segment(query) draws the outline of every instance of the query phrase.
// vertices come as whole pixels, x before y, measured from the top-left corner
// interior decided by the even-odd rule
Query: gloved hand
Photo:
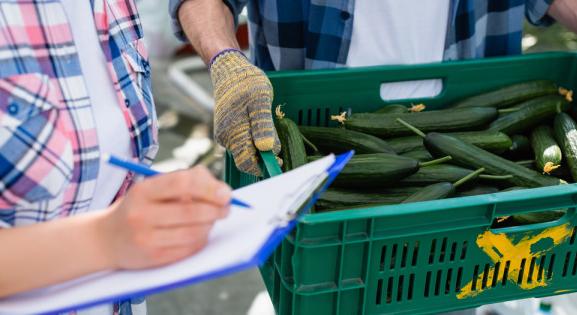
[[[280,151],[280,143],[272,119],[271,108],[273,97],[272,85],[262,70],[251,64],[241,52],[236,50],[225,50],[214,57],[210,64],[210,72],[216,102],[214,115],[215,137],[218,143],[224,146],[233,156],[235,163],[240,170],[255,175],[261,175],[258,163],[257,150],[264,151],[273,151],[276,156]]]

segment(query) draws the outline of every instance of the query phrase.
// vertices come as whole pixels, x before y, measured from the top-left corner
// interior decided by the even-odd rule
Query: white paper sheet
[[[296,210],[297,204],[302,203],[316,187],[319,180],[326,178],[326,169],[335,162],[335,157],[331,155],[282,175],[250,185],[234,191],[233,196],[252,205],[251,209],[232,207],[229,217],[217,223],[211,233],[209,243],[202,251],[191,257],[176,263],[159,268],[135,271],[102,272],[50,287],[28,292],[0,300],[0,314],[20,314],[43,313],[106,302],[148,291],[163,291],[176,287],[216,277],[219,270],[249,263],[258,252],[278,226],[279,221],[274,219]]]

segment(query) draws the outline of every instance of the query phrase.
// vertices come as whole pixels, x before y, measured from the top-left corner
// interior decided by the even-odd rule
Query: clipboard
[[[0,314],[51,314],[83,309],[102,304],[154,294],[214,279],[262,265],[286,236],[296,226],[299,217],[308,212],[317,199],[341,171],[355,152],[351,151],[338,156],[331,155],[288,172],[236,190],[232,194],[249,203],[255,209],[243,210],[232,208],[229,216],[216,224],[211,233],[208,245],[197,254],[178,262],[163,267],[141,270],[104,271],[48,287],[34,290],[8,297],[0,300]]]

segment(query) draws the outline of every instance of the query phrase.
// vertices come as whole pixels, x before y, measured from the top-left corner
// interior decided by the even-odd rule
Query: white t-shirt
[[[127,125],[124,119],[114,87],[107,69],[107,63],[98,38],[91,7],[89,0],[61,0],[68,18],[78,52],[82,71],[92,106],[96,125],[96,129],[101,153],[107,153],[126,158],[131,158],[130,137]],[[93,210],[104,209],[110,204],[120,188],[128,172],[119,168],[115,168],[101,161],[93,199],[89,209]],[[105,304],[79,311],[78,315],[107,315],[113,313],[112,305]],[[146,306],[144,303],[140,308],[144,308],[144,315]]]
[[[355,4],[352,37],[347,60],[347,67],[401,64],[412,64],[438,62],[442,61],[448,21],[449,7],[450,0],[356,0]],[[386,99],[396,99],[433,96],[439,93],[443,87],[440,79],[389,84],[381,86],[381,98]]]
[[[106,153],[129,159],[132,157],[129,131],[119,104],[118,98],[108,71],[106,59],[97,36],[97,32],[91,7],[89,0],[61,0],[62,4],[67,14],[75,43],[77,48],[83,75],[92,106],[96,125],[96,129],[101,153]],[[113,167],[101,161],[94,195],[90,209],[102,209],[107,207],[116,195],[128,173],[124,170]]]

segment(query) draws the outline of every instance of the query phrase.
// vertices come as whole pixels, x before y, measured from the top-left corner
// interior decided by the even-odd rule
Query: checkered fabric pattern
[[[65,12],[59,0],[0,0],[0,228],[32,224],[87,211],[93,197],[99,166],[100,153],[91,104],[82,75],[77,51]],[[132,141],[132,150],[135,161],[150,162],[157,152],[156,118],[151,93],[150,70],[142,40],[142,30],[133,0],[91,0],[98,36],[108,63],[108,68]],[[123,190],[130,186],[130,179],[126,180]]]
[[[255,64],[264,70],[309,69],[335,68],[345,66],[349,50],[354,18],[364,18],[354,16],[354,0],[223,0],[236,18],[246,5],[248,12],[251,48],[251,56]],[[524,16],[532,23],[538,25],[549,25],[553,20],[545,14],[552,0],[451,0],[450,5],[449,20],[438,23],[449,23],[443,60],[468,59],[517,54],[521,53],[521,41]],[[183,0],[170,0],[170,9],[176,34],[181,40],[185,38],[177,18],[177,11]]]
[[[0,229],[31,224],[87,211],[93,197],[99,166],[100,153],[91,104],[83,78],[75,44],[65,12],[59,0],[0,0]],[[142,30],[133,0],[91,0],[98,36],[108,63],[109,72],[131,137],[133,158],[138,162],[150,163],[157,152],[157,134],[156,117],[151,91],[150,68],[142,41]],[[116,302],[113,307],[114,314],[128,315],[137,313],[145,299],[141,298]],[[129,174],[119,194],[124,193],[132,181],[133,176]]]

